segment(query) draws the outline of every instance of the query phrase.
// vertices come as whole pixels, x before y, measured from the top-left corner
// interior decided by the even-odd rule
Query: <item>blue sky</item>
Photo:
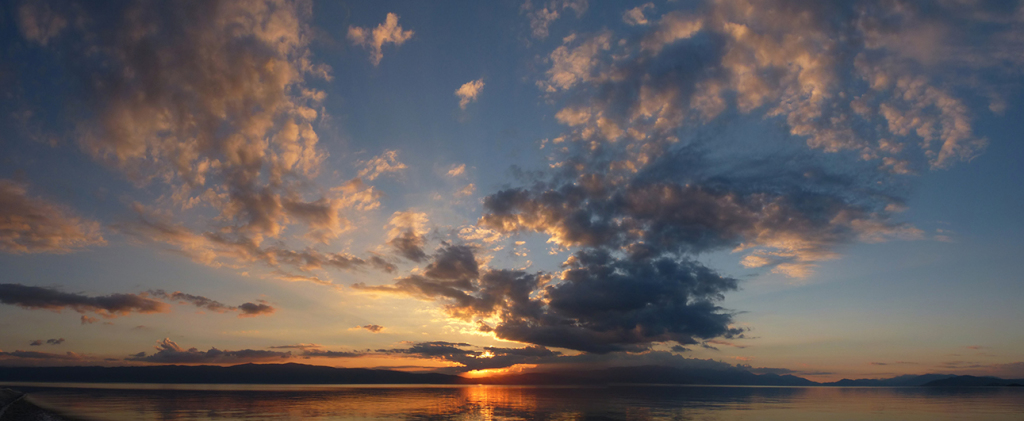
[[[292,2],[139,3],[9,2],[2,11],[0,218],[0,358],[7,365],[285,362],[485,373],[618,364],[692,364],[702,358],[820,380],[936,372],[1024,377],[1021,289],[1024,189],[1020,77],[1024,8],[1016,2],[936,3],[863,1],[839,5],[795,1],[639,2]]]

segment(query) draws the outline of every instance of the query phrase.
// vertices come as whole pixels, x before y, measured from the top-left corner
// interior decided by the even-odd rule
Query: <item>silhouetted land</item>
[[[1024,385],[1024,379],[1012,379],[1008,380],[995,377],[956,376],[950,378],[935,380],[924,384],[924,386],[931,387],[975,387],[1004,386],[1020,387]]]
[[[288,363],[284,364],[245,364],[226,367],[218,366],[183,366],[177,365],[118,367],[0,367],[0,382],[152,383],[245,384],[483,384],[510,385],[571,385],[638,384],[725,385],[786,386],[912,386],[947,387],[1010,386],[1024,384],[1024,380],[1009,380],[991,377],[958,376],[945,374],[908,375],[885,379],[846,379],[829,383],[819,383],[793,375],[755,374],[743,369],[725,370],[665,367],[661,366],[621,367],[584,371],[558,371],[501,375],[484,378],[471,378],[435,373],[413,373],[397,371],[353,368],[339,368]]]

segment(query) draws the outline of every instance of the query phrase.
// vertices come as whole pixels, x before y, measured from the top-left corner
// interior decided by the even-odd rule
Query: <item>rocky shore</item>
[[[27,394],[8,388],[0,389],[0,421],[75,421],[72,419],[41,408],[34,404],[29,400],[25,398]]]

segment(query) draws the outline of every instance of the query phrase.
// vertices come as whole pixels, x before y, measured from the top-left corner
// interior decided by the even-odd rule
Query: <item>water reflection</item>
[[[388,386],[383,387],[246,385],[130,385],[83,387],[33,387],[22,384],[15,387],[28,392],[31,400],[43,406],[90,419],[115,421],[124,420],[272,420],[295,419],[323,420],[579,420],[622,419],[649,420],[858,420],[867,419],[890,420],[1019,420],[1024,410],[1024,390],[1016,388],[940,389],[916,388],[842,388],[615,386],[608,387]]]

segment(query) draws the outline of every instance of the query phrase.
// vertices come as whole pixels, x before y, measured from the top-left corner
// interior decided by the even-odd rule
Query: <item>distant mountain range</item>
[[[230,366],[184,366],[180,365],[101,367],[96,366],[78,367],[0,367],[0,381],[126,383],[189,383],[212,384],[457,384],[464,378],[457,376],[434,373],[412,373],[397,371],[354,368],[339,368],[292,363],[280,364],[250,364]]]
[[[1024,379],[1010,380],[997,378],[933,374],[923,375],[907,375],[886,379],[846,379],[829,383],[819,383],[792,375],[755,374],[741,368],[731,369],[680,368],[660,366],[620,367],[586,371],[570,370],[501,375],[482,378],[471,378],[435,373],[412,373],[399,371],[352,368],[339,368],[288,363],[284,364],[244,364],[226,367],[218,366],[182,366],[178,365],[113,367],[0,367],[0,382],[164,383],[239,384],[484,384],[507,385],[641,384],[725,385],[788,386],[915,386],[940,387],[1018,386],[1024,384]]]
[[[869,386],[891,387],[914,386],[923,386],[934,381],[943,380],[957,377],[959,376],[948,374],[927,374],[925,375],[904,375],[886,379],[859,379],[855,380],[845,379],[829,383],[822,383],[822,385],[837,386],[848,386],[852,387]]]

